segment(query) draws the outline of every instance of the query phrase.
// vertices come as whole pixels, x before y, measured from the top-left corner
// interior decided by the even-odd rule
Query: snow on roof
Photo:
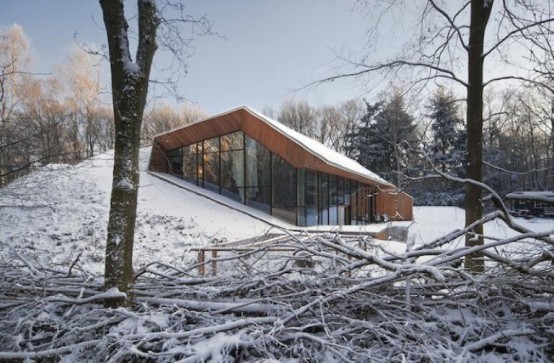
[[[511,199],[519,199],[540,200],[549,201],[554,202],[554,192],[550,191],[518,191],[516,192],[512,192],[507,194],[504,198]]]
[[[377,182],[389,186],[393,185],[378,175],[370,171],[355,161],[327,147],[319,142],[296,131],[291,129],[283,124],[264,115],[247,106],[239,107],[244,109],[255,116],[260,119],[273,128],[289,137],[291,139],[296,142],[309,152],[317,156],[325,161],[329,164],[341,169],[373,180]]]
[[[290,128],[279,122],[268,117],[246,105],[244,105],[213,115],[206,119],[196,121],[191,124],[183,127],[188,127],[195,124],[204,122],[240,110],[245,110],[271,127],[297,143],[307,151],[323,160],[330,165],[343,170],[372,180],[385,186],[394,187],[394,185],[364,167],[357,162],[331,149],[317,141],[298,132]],[[155,135],[156,137],[168,134],[183,128],[182,125],[171,130]]]

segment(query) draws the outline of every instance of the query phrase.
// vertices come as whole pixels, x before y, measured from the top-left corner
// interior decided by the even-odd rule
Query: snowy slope
[[[10,249],[22,250],[26,256],[32,256],[45,267],[55,265],[68,266],[82,253],[77,264],[95,273],[103,272],[104,254],[113,162],[113,154],[107,153],[93,158],[75,166],[63,165],[50,165],[16,181],[0,191],[0,260],[11,259]],[[187,248],[206,245],[215,240],[237,240],[263,234],[271,227],[264,223],[192,193],[188,193],[145,173],[150,149],[144,149],[141,153],[141,179],[139,193],[138,212],[134,258],[136,268],[158,259],[167,263],[183,263],[183,258],[189,262],[195,258],[195,253],[187,253]]]
[[[14,182],[0,191],[0,262],[13,258],[13,251],[19,251],[41,263],[43,267],[56,266],[68,266],[79,257],[77,267],[96,273],[103,273],[104,254],[113,162],[113,155],[108,153],[93,158],[75,166],[63,165],[50,165]],[[156,260],[177,265],[187,264],[196,260],[196,254],[189,248],[208,245],[216,239],[220,241],[234,241],[261,235],[273,228],[268,224],[161,180],[145,172],[150,150],[145,148],[141,154],[141,178],[134,258],[136,268]],[[416,244],[432,240],[462,227],[464,223],[464,213],[461,209],[450,207],[416,207],[414,211],[415,221],[409,232]],[[490,222],[485,227],[485,233],[494,237],[506,237],[514,235],[502,222]],[[534,219],[529,221],[518,218],[519,223],[537,231],[552,229],[554,224],[552,219]],[[403,251],[405,247],[392,242],[384,242],[389,249]],[[464,245],[461,237],[453,245]]]

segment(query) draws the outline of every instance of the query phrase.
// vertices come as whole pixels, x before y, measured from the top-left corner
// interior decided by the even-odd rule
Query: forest
[[[443,86],[423,98],[415,99],[403,91],[402,84],[374,99],[355,99],[336,105],[312,106],[307,101],[291,99],[284,101],[278,110],[267,108],[261,110],[268,116],[356,160],[365,167],[401,187],[414,196],[416,205],[444,205],[463,206],[464,191],[459,184],[443,181],[426,188],[420,178],[432,173],[434,168],[460,177],[464,176],[466,145],[463,96]],[[76,163],[112,148],[114,144],[113,114],[100,79],[101,58],[76,47],[68,54],[66,64],[61,64],[49,75],[34,74],[29,71],[31,60],[29,41],[20,26],[1,29],[0,38],[0,185],[4,185],[42,165],[53,163]],[[552,190],[554,186],[554,102],[551,96],[540,87],[508,87],[489,90],[485,97],[484,150],[484,181],[502,195],[515,191]],[[199,108],[191,104],[172,105],[153,100],[146,112],[141,134],[142,146],[149,146],[155,135],[209,116]]]
[[[190,104],[167,104],[152,91],[151,71],[157,47],[174,52],[179,62],[191,39],[183,34],[183,25],[205,25],[205,18],[192,19],[181,1],[137,0],[135,17],[124,11],[129,2],[100,1],[108,45],[103,54],[77,47],[48,75],[31,72],[32,53],[23,28],[17,25],[0,29],[0,343],[1,361],[217,362],[260,361],[390,362],[497,361],[551,362],[554,354],[553,230],[549,220],[513,217],[503,199],[506,192],[554,189],[553,11],[549,2],[474,0],[454,5],[444,1],[391,2],[357,1],[369,20],[368,39],[378,39],[378,25],[390,14],[410,14],[406,24],[414,34],[398,53],[382,58],[372,57],[372,45],[342,58],[347,68],[314,82],[317,86],[352,77],[371,89],[381,78],[388,85],[383,91],[338,104],[312,105],[303,99],[287,98],[278,109],[265,108],[262,113],[352,158],[412,195],[416,205],[452,207],[419,209],[407,241],[381,240],[360,233],[289,231],[258,223],[193,193],[180,193],[140,167],[153,135],[207,117],[204,111]],[[199,260],[193,252],[225,241],[227,235],[250,245]],[[109,62],[111,86],[105,87],[102,77]],[[492,66],[484,60],[495,60],[497,74],[486,73]],[[236,234],[225,234],[224,228],[238,228]],[[218,275],[215,267],[230,266]]]

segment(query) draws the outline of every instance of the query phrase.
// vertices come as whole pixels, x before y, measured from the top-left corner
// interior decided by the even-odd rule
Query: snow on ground
[[[45,267],[53,265],[70,266],[81,252],[78,265],[85,266],[87,270],[96,273],[103,273],[104,256],[113,163],[113,153],[105,153],[75,166],[63,165],[49,165],[12,183],[0,191],[0,260],[12,259],[12,249],[34,258]],[[173,263],[191,262],[197,256],[193,253],[187,252],[188,248],[207,245],[215,239],[232,241],[264,234],[271,226],[197,195],[175,187],[150,175],[145,172],[151,149],[144,149],[141,153],[141,173],[134,258],[136,268],[155,260]]]
[[[452,207],[414,207],[414,222],[410,229],[410,235],[414,240],[415,244],[427,243],[457,229],[463,229],[465,222],[465,213],[463,209]],[[485,243],[498,239],[503,239],[516,236],[518,233],[511,229],[502,221],[498,219],[486,223],[484,227],[484,233],[486,237]],[[535,232],[541,232],[552,231],[554,228],[554,219],[544,218],[534,218],[530,219],[518,218],[513,218],[516,223],[526,228]],[[460,237],[449,245],[453,248],[464,246],[464,237]],[[517,244],[518,248],[526,243],[522,242]]]
[[[103,273],[105,245],[113,162],[113,153],[105,153],[75,166],[55,164],[47,166],[12,183],[0,191],[0,261],[13,258],[13,251],[17,251],[36,260],[44,267],[54,266],[69,267],[80,255],[77,266],[94,273]],[[134,257],[136,269],[155,260],[177,265],[194,262],[196,255],[190,248],[208,245],[214,241],[234,241],[261,235],[272,229],[270,224],[173,185],[145,172],[150,152],[150,148],[141,151],[141,175]],[[461,209],[449,207],[416,207],[414,211],[415,221],[410,230],[410,234],[417,244],[430,241],[464,225],[464,213]],[[552,229],[554,225],[553,219],[517,219],[520,224],[537,231]],[[485,228],[485,233],[497,237],[506,237],[516,234],[506,227],[503,222],[489,222]],[[381,242],[390,248],[404,250],[404,246],[391,242]],[[453,244],[463,245],[464,240],[460,239]],[[254,210],[251,215],[259,216]]]

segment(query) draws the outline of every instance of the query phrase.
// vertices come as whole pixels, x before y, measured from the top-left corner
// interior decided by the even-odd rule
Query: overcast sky
[[[194,55],[189,62],[189,74],[179,84],[181,93],[211,115],[246,103],[260,111],[265,107],[277,108],[288,96],[306,100],[315,105],[334,104],[365,95],[360,86],[350,82],[336,82],[298,92],[293,92],[313,81],[332,74],[332,69],[339,63],[335,58],[335,53],[359,52],[363,46],[365,33],[369,26],[362,12],[355,8],[355,0],[197,0],[185,1],[191,14],[197,16],[205,14],[214,24],[214,30],[226,38],[214,37],[201,37],[195,43]],[[23,27],[32,44],[34,59],[34,71],[49,72],[67,56],[75,41],[106,44],[105,33],[98,0],[2,0],[0,7],[0,26],[6,27],[16,22]],[[155,58],[155,66],[159,67],[163,64],[164,56],[160,51]]]

